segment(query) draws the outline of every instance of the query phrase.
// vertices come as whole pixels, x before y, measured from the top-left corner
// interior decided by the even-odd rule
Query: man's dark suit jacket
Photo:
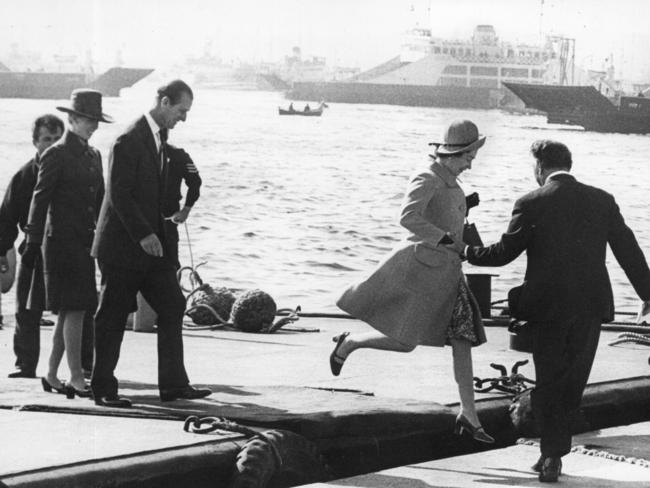
[[[144,270],[157,263],[161,263],[161,258],[154,257],[145,253],[140,244],[140,240],[154,232],[164,245],[164,232],[162,211],[163,187],[158,154],[153,134],[144,116],[142,116],[122,134],[117,139],[110,150],[106,192],[101,209],[92,252],[99,262],[126,268]]]
[[[499,242],[487,247],[468,247],[467,260],[472,264],[484,266],[502,266],[512,261],[524,251],[528,254],[525,282],[517,301],[518,318],[543,322],[581,315],[592,316],[608,323],[614,319],[613,294],[606,266],[606,248],[608,243],[640,299],[650,300],[650,269],[633,233],[626,224],[613,197],[600,189],[577,182],[572,175],[558,174],[547,180],[546,184],[522,197],[515,204],[508,229]]]
[[[39,167],[39,157],[37,153],[35,157],[21,167],[19,171],[15,173],[6,189],[2,203],[0,206],[0,256],[5,256],[8,251],[13,247],[18,235],[18,229],[24,231],[28,218],[30,204],[34,188],[36,184]],[[21,253],[24,248],[24,240],[18,248]]]
[[[202,182],[198,170],[190,156],[184,149],[176,147],[170,144],[166,144],[167,169],[166,174],[165,192],[163,206],[163,213],[166,218],[181,210],[180,202],[182,198],[181,187],[183,180],[187,188],[184,205],[191,208],[196,202],[200,195],[200,189]]]

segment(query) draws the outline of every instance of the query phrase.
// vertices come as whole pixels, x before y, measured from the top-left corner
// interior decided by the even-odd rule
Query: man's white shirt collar
[[[553,172],[547,176],[546,181],[547,182],[553,177],[557,175],[565,174],[567,175],[571,175],[569,171],[563,170],[559,170]]]
[[[156,145],[157,150],[160,150],[161,143],[160,134],[160,128],[148,111],[144,115],[153,134]]]

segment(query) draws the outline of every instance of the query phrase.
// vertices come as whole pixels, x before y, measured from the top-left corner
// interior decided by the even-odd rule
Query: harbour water
[[[532,174],[531,141],[548,137],[565,142],[573,152],[574,174],[583,182],[597,186],[613,194],[646,254],[650,259],[650,220],[648,214],[650,167],[650,138],[639,135],[603,134],[547,125],[544,117],[511,115],[500,112],[372,105],[332,104],[322,117],[278,117],[277,106],[289,104],[278,92],[197,91],[187,123],[180,123],[170,136],[170,142],[189,150],[204,179],[200,197],[187,223],[194,264],[206,261],[198,272],[211,285],[242,289],[261,288],[272,295],[280,308],[301,305],[304,312],[336,312],[335,300],[344,287],[374,267],[404,234],[396,221],[404,188],[412,171],[429,164],[427,143],[437,138],[446,124],[453,119],[471,118],[488,137],[471,170],[460,176],[465,193],[478,191],[481,199],[480,206],[472,210],[469,219],[477,225],[486,244],[495,241],[506,228],[514,200],[536,187]],[[39,113],[52,112],[67,101],[7,99],[0,114],[0,189],[2,193],[14,172],[33,155],[30,124]],[[115,98],[104,99],[104,111],[115,118],[116,124],[102,124],[90,142],[101,151],[106,172],[110,143],[128,124],[151,106],[156,85],[144,81]],[[464,267],[466,272],[494,272],[492,300],[504,298],[508,289],[521,282],[526,261],[523,256],[507,267],[491,269]],[[612,254],[608,254],[617,310],[636,311],[638,300]],[[184,229],[180,229],[182,264],[190,265],[190,254]],[[13,292],[2,297],[5,316],[13,311]]]

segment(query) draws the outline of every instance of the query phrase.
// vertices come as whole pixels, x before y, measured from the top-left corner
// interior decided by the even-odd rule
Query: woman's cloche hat
[[[455,155],[477,149],[483,146],[486,138],[484,135],[480,135],[477,126],[469,120],[458,120],[451,123],[443,134],[442,142],[432,142],[428,144],[436,147],[436,155]]]
[[[56,106],[57,110],[82,116],[91,119],[103,122],[112,123],[113,121],[112,117],[102,112],[102,95],[100,91],[89,89],[76,89],[71,92],[70,106]]]

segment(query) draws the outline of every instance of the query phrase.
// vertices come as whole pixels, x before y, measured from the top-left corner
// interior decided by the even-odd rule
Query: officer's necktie
[[[160,140],[159,159],[159,170],[161,175],[164,175],[166,162],[166,157],[165,150],[166,142],[168,137],[168,133],[166,129],[161,129],[159,133]]]

